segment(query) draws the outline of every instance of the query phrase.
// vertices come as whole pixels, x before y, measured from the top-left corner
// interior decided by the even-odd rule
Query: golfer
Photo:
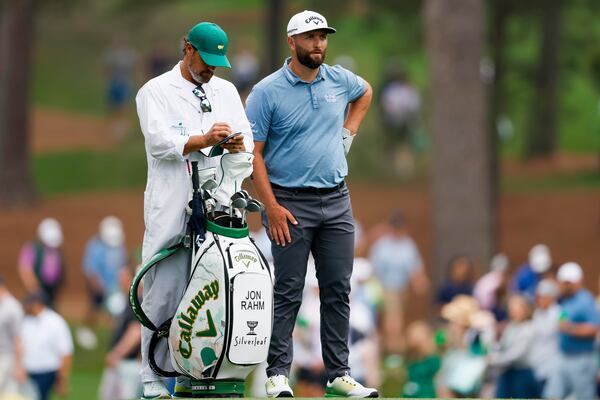
[[[281,68],[257,84],[247,99],[246,112],[254,133],[254,181],[259,195],[266,207],[263,222],[271,238],[275,269],[274,323],[268,359],[266,390],[269,397],[294,396],[288,380],[292,358],[292,331],[301,302],[309,252],[314,256],[320,296],[322,354],[328,378],[326,394],[345,397],[378,397],[377,389],[366,388],[351,378],[348,366],[349,298],[354,246],[354,226],[349,192],[344,180],[348,170],[345,155],[351,138],[358,130],[371,102],[372,90],[367,82],[342,67],[324,64],[329,34],[335,32],[322,15],[312,11],[304,11],[290,18],[287,33],[291,57],[287,58]]]
[[[217,67],[231,67],[226,55],[228,44],[228,38],[225,32],[215,23],[203,22],[193,26],[184,40],[182,60],[170,71],[147,82],[138,92],[136,100],[141,129],[144,135],[148,166],[148,176],[144,199],[144,211],[145,231],[142,254],[144,264],[162,249],[179,243],[186,232],[186,206],[191,196],[191,186],[190,167],[191,161],[198,161],[199,169],[217,165],[219,157],[208,158],[198,150],[205,151],[235,131],[244,133],[221,146],[230,152],[253,151],[252,137],[239,95],[233,84],[213,75]],[[158,326],[173,316],[184,293],[189,272],[190,251],[180,250],[144,276],[143,310],[152,322]],[[153,331],[143,328],[142,337],[142,366],[141,377],[144,389],[143,398],[171,398],[159,376],[155,375],[148,364],[148,348]],[[163,340],[156,352],[157,365],[165,370],[172,370],[167,346]],[[191,393],[190,380],[185,378],[178,378],[175,388],[175,396],[188,397]]]

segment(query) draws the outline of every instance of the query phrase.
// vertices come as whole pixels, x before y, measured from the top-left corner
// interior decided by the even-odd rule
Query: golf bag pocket
[[[232,329],[228,351],[229,361],[234,364],[243,365],[258,364],[266,360],[271,335],[272,323],[272,305],[273,290],[270,279],[265,279],[265,274],[254,272],[243,272],[238,274],[232,279],[231,324]]]

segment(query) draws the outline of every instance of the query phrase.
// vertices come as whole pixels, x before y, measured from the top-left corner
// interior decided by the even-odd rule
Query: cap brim
[[[230,63],[225,55],[221,55],[213,54],[201,51],[198,51],[202,59],[207,65],[217,67],[221,67],[232,68]]]
[[[318,27],[320,28],[310,29],[311,28],[303,30],[295,31],[291,34],[288,34],[289,37],[308,32],[313,31],[319,30],[323,30],[331,34],[336,33],[336,29],[331,27]]]

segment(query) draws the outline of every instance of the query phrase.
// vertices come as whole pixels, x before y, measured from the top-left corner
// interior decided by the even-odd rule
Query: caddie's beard
[[[309,51],[301,47],[296,46],[296,54],[299,62],[306,67],[310,69],[315,69],[319,68],[322,63],[324,62],[326,54],[326,49],[316,53]],[[311,57],[312,54],[316,56],[320,55],[322,57],[317,57],[317,60]]]
[[[203,71],[199,74],[194,72],[192,68],[191,63],[188,63],[187,67],[189,72],[192,77],[193,80],[200,84],[208,83],[212,77],[213,76],[213,72],[209,71]]]

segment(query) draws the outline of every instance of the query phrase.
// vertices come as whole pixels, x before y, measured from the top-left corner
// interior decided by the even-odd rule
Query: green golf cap
[[[202,59],[207,65],[217,67],[223,67],[232,68],[226,56],[228,45],[228,38],[226,33],[216,24],[208,22],[201,22],[193,27],[187,35],[187,39],[191,44],[199,53]]]

